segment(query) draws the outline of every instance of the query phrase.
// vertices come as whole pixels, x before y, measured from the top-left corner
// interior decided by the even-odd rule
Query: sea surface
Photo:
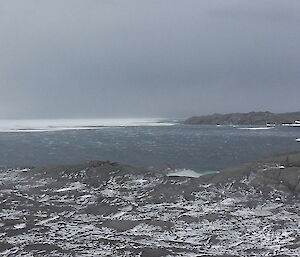
[[[243,177],[227,173],[201,178],[203,174],[216,172],[223,168],[255,159],[274,152],[283,152],[300,149],[299,137],[300,127],[251,127],[183,125],[171,120],[153,119],[123,119],[119,120],[68,120],[0,121],[0,152],[1,164],[14,167],[0,167],[0,256],[137,256],[176,256],[181,257],[210,256],[288,256],[299,257],[299,243],[300,225],[298,187],[299,154],[290,155],[288,168],[278,164],[277,159],[287,160],[287,155],[264,163],[258,166],[252,164]],[[29,166],[36,165],[79,163],[92,160],[108,160],[140,166],[155,166],[159,169],[138,168],[113,162],[99,161],[77,165],[34,168]]]
[[[289,151],[300,151],[300,127],[289,127],[285,126],[269,127],[212,126],[190,125],[184,125],[174,120],[154,119],[91,119],[89,120],[32,120],[20,121],[4,120],[0,121],[0,165],[7,166],[30,166],[56,164],[66,164],[79,163],[94,160],[108,160],[138,166],[178,169],[190,169],[197,172],[214,171],[246,162],[274,153]]]

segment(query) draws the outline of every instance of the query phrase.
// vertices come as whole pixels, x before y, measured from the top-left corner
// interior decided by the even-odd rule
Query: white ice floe
[[[166,175],[169,177],[192,177],[197,178],[201,176],[202,176],[202,174],[189,169],[178,169],[173,172]]]
[[[177,169],[172,172],[167,174],[168,177],[187,177],[198,178],[204,175],[219,173],[219,171],[214,171],[210,170],[199,172],[193,171],[195,170],[187,169]]]

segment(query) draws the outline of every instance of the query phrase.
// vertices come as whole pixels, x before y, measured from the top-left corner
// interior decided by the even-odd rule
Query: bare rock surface
[[[278,124],[276,125],[285,124],[291,124],[295,122],[300,120],[300,112],[281,113],[261,112],[250,112],[248,113],[241,113],[219,114],[215,114],[203,116],[195,116],[188,119],[183,123],[188,124],[193,124],[214,125],[255,125]]]
[[[227,169],[218,173],[195,178],[167,176],[170,170],[160,171],[133,167],[116,163],[98,161],[77,165],[30,168],[1,168],[0,177],[0,256],[220,256],[299,256],[300,252],[299,182],[300,160],[300,152],[276,155],[237,167]]]

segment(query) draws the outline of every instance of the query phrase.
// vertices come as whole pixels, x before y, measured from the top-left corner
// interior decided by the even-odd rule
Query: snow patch
[[[75,190],[80,189],[86,186],[83,186],[85,185],[79,182],[74,182],[76,183],[72,183],[69,187],[59,189],[54,192],[63,192]]]
[[[38,225],[43,225],[47,223],[58,219],[60,217],[58,216],[54,216],[54,217],[44,220],[41,221],[36,224]]]
[[[17,229],[22,229],[26,227],[26,224],[24,223],[20,223],[22,224],[18,224],[14,225],[14,228]]]

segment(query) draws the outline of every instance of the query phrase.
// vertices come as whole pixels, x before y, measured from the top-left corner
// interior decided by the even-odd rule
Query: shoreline
[[[200,174],[197,176],[180,174],[182,171],[190,169],[185,169],[161,167],[157,167],[153,166],[149,167],[136,166],[107,160],[103,161],[97,160],[74,164],[56,164],[36,166],[28,166],[24,165],[14,166],[1,166],[0,171],[4,169],[11,170],[24,170],[24,172],[34,172],[38,173],[42,171],[53,173],[59,173],[60,170],[68,170],[72,172],[77,172],[81,170],[92,168],[98,168],[100,173],[102,172],[107,173],[106,169],[110,170],[116,167],[121,168],[124,172],[133,173],[145,173],[150,172],[171,178],[178,178],[183,177],[197,179],[199,183],[205,182],[218,183],[225,183],[232,180],[239,180],[246,176],[247,178],[253,173],[259,174],[259,172],[268,171],[268,177],[274,175],[273,180],[280,180],[282,184],[286,183],[290,185],[291,181],[286,181],[284,177],[278,177],[277,170],[285,171],[280,175],[288,175],[292,174],[295,175],[295,169],[299,168],[300,173],[300,151],[293,151],[291,152],[281,152],[263,156],[257,160],[226,168],[218,171],[201,172],[189,171]],[[299,186],[294,189],[300,192],[300,179],[294,179],[294,184],[298,180]],[[178,171],[179,175],[178,176],[173,172]],[[167,173],[171,171],[171,177]],[[262,172],[260,175],[265,175]]]

